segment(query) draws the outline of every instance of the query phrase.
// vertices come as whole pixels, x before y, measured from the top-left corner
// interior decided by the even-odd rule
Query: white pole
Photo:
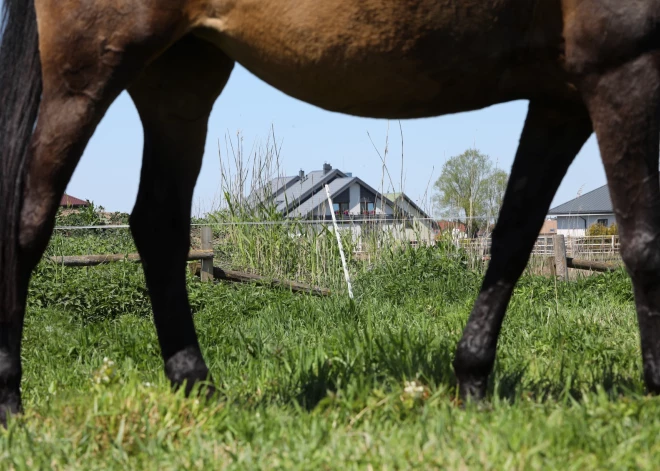
[[[348,289],[349,298],[353,300],[353,295],[351,283],[349,274],[346,262],[342,244],[336,219],[335,217],[333,203],[328,185],[326,183],[325,187],[331,215],[334,227],[337,240],[344,273]]]

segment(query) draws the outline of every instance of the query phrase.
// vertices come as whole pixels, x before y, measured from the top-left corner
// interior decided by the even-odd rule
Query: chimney
[[[302,181],[305,177],[305,173],[303,169],[300,169],[299,174],[300,181],[301,179]]]
[[[332,170],[332,166],[330,164],[326,163],[324,163],[323,168],[323,173],[324,175],[328,173]]]

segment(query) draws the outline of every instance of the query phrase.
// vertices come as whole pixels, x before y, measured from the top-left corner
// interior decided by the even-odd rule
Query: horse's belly
[[[221,7],[226,4],[218,0],[218,8],[214,15],[200,21],[199,34],[214,42],[229,55],[261,79],[291,96],[329,110],[364,116],[397,118],[429,116],[482,107],[500,101],[499,92],[502,76],[510,73],[509,62],[522,33],[525,7],[513,12],[513,4],[527,4],[522,0],[421,0],[405,2],[394,0],[327,0],[323,2],[312,0],[237,0],[229,7]]]

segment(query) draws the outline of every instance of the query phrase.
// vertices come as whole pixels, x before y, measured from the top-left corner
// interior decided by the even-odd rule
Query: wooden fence
[[[562,235],[543,235],[538,237],[532,250],[532,255],[547,257],[552,273],[560,279],[568,280],[568,268],[601,272],[614,270],[621,266],[619,252],[619,236],[566,237]],[[492,238],[481,238],[479,239],[461,239],[458,244],[474,257],[484,260],[490,260]]]
[[[214,254],[212,242],[212,228],[204,225],[201,229],[201,242],[202,250],[193,250],[188,253],[187,260],[201,262],[190,267],[193,273],[199,276],[202,282],[210,282],[216,279],[233,282],[251,282],[272,287],[277,287],[289,289],[294,292],[304,292],[318,296],[326,296],[330,294],[330,289],[315,287],[293,281],[273,279],[250,273],[223,269],[214,265]],[[136,253],[124,254],[79,255],[73,256],[52,256],[48,259],[54,263],[70,267],[86,267],[115,262],[141,262],[140,255]]]
[[[582,237],[566,236],[561,236],[564,237],[567,254],[573,257],[584,258],[603,258],[618,259],[620,245],[618,236],[586,236]],[[486,256],[490,254],[492,239],[488,238],[464,239],[458,239],[458,244],[470,253],[476,255]],[[532,251],[532,255],[554,255],[554,242],[556,235],[542,235],[537,238]]]

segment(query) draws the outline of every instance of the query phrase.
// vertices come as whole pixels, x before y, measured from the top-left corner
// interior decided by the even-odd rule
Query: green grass
[[[501,336],[498,360],[487,402],[462,408],[457,401],[451,359],[480,282],[480,275],[469,271],[460,258],[448,257],[443,251],[423,249],[393,254],[389,261],[358,273],[355,304],[349,303],[343,294],[321,299],[246,285],[204,284],[188,279],[200,340],[221,396],[209,405],[171,392],[165,379],[140,267],[131,263],[77,270],[41,265],[32,283],[24,343],[24,395],[26,414],[12,420],[8,430],[0,432],[0,469],[405,469],[653,469],[660,460],[660,400],[644,396],[638,338],[630,284],[623,272],[591,277],[564,286],[539,277],[524,277],[518,286]]]

